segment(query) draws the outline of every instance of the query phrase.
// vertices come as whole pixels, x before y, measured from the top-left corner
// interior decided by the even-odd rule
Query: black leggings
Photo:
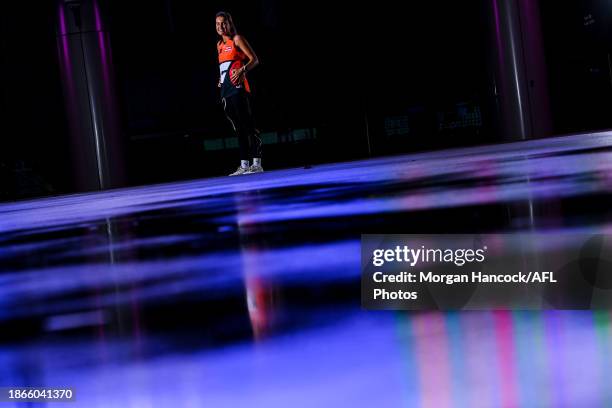
[[[249,100],[249,95],[242,93],[227,98],[223,98],[224,108],[227,118],[231,123],[238,138],[241,160],[248,160],[255,157],[262,158],[262,142],[255,127]]]

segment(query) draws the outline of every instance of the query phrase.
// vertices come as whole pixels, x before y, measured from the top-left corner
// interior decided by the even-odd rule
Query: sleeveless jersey
[[[246,91],[246,92],[250,93],[250,88],[246,77],[241,84],[234,84],[231,80],[231,73],[235,70],[239,69],[248,61],[248,57],[235,44],[233,40],[228,40],[227,42],[219,41],[217,45],[220,72],[221,92],[221,97],[226,98]]]

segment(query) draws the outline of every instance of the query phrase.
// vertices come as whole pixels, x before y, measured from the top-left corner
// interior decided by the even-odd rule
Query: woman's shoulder
[[[246,40],[244,36],[240,34],[236,34],[232,39],[235,44],[244,43]]]

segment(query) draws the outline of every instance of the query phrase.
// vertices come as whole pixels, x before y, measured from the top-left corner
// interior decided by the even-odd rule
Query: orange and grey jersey
[[[235,70],[240,69],[249,60],[245,53],[236,46],[233,40],[228,40],[227,42],[219,41],[217,45],[220,72],[221,92],[221,97],[226,98],[245,91],[250,93],[250,88],[246,77],[243,82],[239,84],[236,84],[231,81],[231,73]]]

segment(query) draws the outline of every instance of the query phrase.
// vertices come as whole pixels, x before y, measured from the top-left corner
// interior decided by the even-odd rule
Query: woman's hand
[[[244,66],[239,69],[233,70],[231,73],[231,80],[233,84],[240,84],[244,81],[245,77],[246,67]]]

